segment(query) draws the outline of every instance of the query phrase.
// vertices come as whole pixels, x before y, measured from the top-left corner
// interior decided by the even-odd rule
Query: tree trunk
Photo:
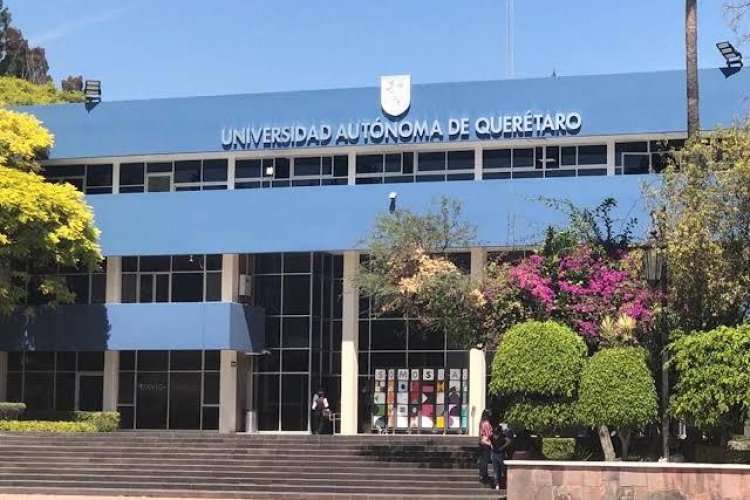
[[[700,130],[699,119],[699,93],[697,68],[698,64],[697,55],[697,0],[685,0],[685,34],[686,56],[687,100],[687,130],[688,138],[693,138],[697,136]]]
[[[614,461],[616,457],[610,433],[606,425],[598,425],[597,430],[598,434],[604,455],[605,461]]]
[[[620,440],[621,446],[621,460],[626,461],[629,456],[629,447],[631,436],[631,431],[622,429],[618,429],[618,436]]]

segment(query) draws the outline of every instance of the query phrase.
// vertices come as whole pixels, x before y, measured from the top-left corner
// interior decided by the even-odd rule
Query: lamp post
[[[662,456],[665,461],[669,461],[669,442],[668,390],[669,388],[667,362],[667,335],[666,310],[667,276],[666,263],[663,256],[663,245],[657,241],[648,244],[644,250],[644,270],[647,281],[653,285],[658,286],[660,291],[661,309],[659,317],[661,360],[661,400],[662,406],[661,424]]]

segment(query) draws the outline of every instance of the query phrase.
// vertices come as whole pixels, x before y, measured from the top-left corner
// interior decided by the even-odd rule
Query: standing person
[[[507,452],[512,441],[510,435],[510,431],[505,424],[499,424],[494,430],[490,439],[492,448],[491,453],[491,461],[495,475],[495,489],[500,490],[502,482],[505,476],[504,463],[507,456]]]
[[[312,430],[313,434],[320,434],[324,433],[326,426],[326,420],[330,415],[330,406],[323,387],[319,387],[317,391],[313,396],[312,401]]]
[[[484,484],[491,485],[491,480],[488,474],[488,468],[492,446],[491,444],[492,428],[490,420],[490,414],[489,410],[484,410],[482,414],[479,426],[479,437],[478,462],[480,481]]]

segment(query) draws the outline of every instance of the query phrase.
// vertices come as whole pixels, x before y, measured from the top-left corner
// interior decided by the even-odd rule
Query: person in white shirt
[[[330,417],[330,406],[323,387],[319,387],[317,391],[313,396],[311,410],[312,408],[312,430],[313,434],[323,434],[326,430],[327,422]]]

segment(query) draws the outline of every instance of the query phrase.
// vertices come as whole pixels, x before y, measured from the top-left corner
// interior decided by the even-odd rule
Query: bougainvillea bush
[[[628,251],[619,249],[610,253],[583,242],[560,248],[549,243],[539,252],[512,263],[496,264],[500,269],[491,272],[484,290],[486,301],[490,303],[516,304],[515,311],[520,309],[526,317],[537,319],[553,319],[568,325],[592,344],[598,344],[601,333],[601,325],[609,318],[630,317],[641,331],[645,330],[652,318],[655,295],[641,275],[642,263],[641,251],[635,250]],[[548,237],[556,238],[554,234]]]

